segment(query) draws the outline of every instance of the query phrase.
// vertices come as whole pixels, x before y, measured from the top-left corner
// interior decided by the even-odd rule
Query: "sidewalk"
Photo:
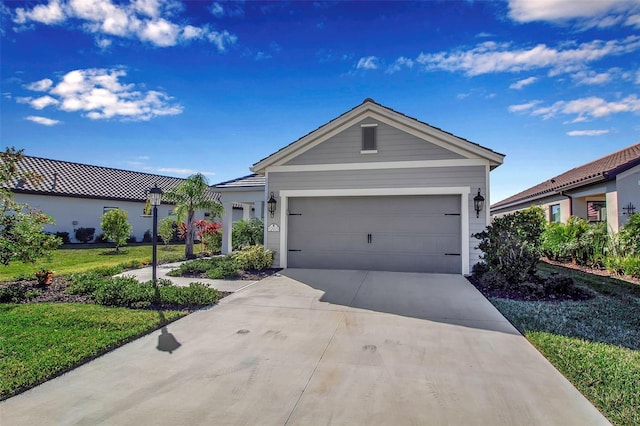
[[[165,275],[170,271],[180,266],[183,262],[176,262],[157,266],[157,279],[168,279],[178,286],[186,287],[193,282],[199,282],[208,284],[212,287],[220,291],[231,292],[235,292],[256,282],[257,281],[231,280],[227,280],[185,277],[173,277]],[[152,279],[152,267],[146,267],[144,268],[127,271],[115,276],[134,276],[138,281],[145,282]]]

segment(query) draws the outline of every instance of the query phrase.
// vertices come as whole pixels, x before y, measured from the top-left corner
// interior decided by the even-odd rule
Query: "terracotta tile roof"
[[[577,167],[503,200],[496,203],[491,206],[492,209],[511,204],[525,201],[528,199],[550,193],[556,192],[583,184],[589,184],[614,179],[616,175],[637,165],[640,164],[640,143],[628,147],[581,166]]]
[[[254,166],[282,151],[320,129],[336,121],[362,105],[366,103],[372,103],[382,108],[410,119],[418,123],[428,126],[437,130],[455,137],[476,146],[499,155],[504,156],[504,154],[499,153],[483,146],[477,143],[473,142],[437,127],[424,122],[388,107],[377,102],[371,98],[366,98],[363,102],[315,129],[268,156],[254,163]]]
[[[24,156],[23,160],[18,163],[18,169],[23,172],[29,171],[34,172],[42,177],[42,181],[34,185],[29,182],[20,181],[12,182],[11,189],[15,192],[72,197],[134,201],[145,201],[147,190],[156,184],[165,192],[174,188],[186,179],[98,166],[28,156]],[[219,200],[220,194],[210,191],[212,199]]]
[[[213,185],[213,188],[219,189],[228,188],[251,187],[264,187],[266,182],[266,177],[261,175],[255,174],[251,174],[249,175],[227,181],[223,182]]]

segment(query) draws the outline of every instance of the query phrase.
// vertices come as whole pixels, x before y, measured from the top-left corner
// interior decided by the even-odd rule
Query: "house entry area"
[[[404,195],[398,196],[293,197],[288,200],[287,225],[287,266],[293,268],[345,269],[415,272],[460,273],[462,268],[461,247],[461,195]]]

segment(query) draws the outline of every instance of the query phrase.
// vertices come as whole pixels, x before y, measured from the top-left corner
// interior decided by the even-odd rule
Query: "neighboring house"
[[[639,211],[640,205],[640,142],[589,163],[570,170],[499,202],[491,206],[491,215],[497,217],[533,206],[539,206],[544,209],[547,219],[551,222],[566,222],[570,216],[580,217],[590,222],[605,222],[611,231],[616,232],[625,224],[630,214]]]
[[[68,232],[72,242],[76,242],[75,237],[75,230],[82,227],[96,229],[95,236],[101,234],[101,216],[110,209],[119,208],[125,210],[132,227],[132,233],[138,241],[142,240],[145,232],[152,229],[152,218],[144,214],[148,190],[156,184],[165,192],[178,186],[185,179],[76,163],[35,157],[26,156],[18,164],[18,169],[23,172],[28,171],[34,172],[43,178],[36,186],[24,181],[15,182],[12,188],[15,200],[42,211],[55,219],[55,225],[46,225],[45,232]],[[158,207],[158,220],[173,214],[174,205],[164,203]],[[199,210],[196,217],[204,218],[207,213]],[[219,195],[211,191],[211,199],[219,200]]]
[[[266,247],[275,251],[275,267],[323,268],[435,272],[469,274],[472,265],[478,262],[480,253],[470,235],[483,230],[489,221],[487,207],[476,213],[473,199],[480,193],[488,202],[489,172],[503,162],[503,155],[383,106],[367,98],[363,103],[255,164],[251,170],[266,178],[266,188],[256,184],[249,192],[263,204],[273,197],[275,210],[272,215],[266,205]],[[242,191],[222,193],[223,202],[242,202]],[[225,233],[223,239],[227,252],[230,246],[231,234]]]
[[[264,220],[264,197],[265,177],[255,174],[251,174],[243,177],[219,183],[211,187],[220,194],[220,198],[225,212],[232,212],[232,215],[223,215],[223,229],[229,227],[229,223],[241,220],[247,220],[255,217]],[[225,246],[222,252],[229,252],[228,248]]]

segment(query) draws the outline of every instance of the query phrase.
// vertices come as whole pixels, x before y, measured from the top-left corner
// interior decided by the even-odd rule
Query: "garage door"
[[[294,268],[351,269],[420,272],[461,273],[461,224],[459,195],[425,196],[339,197],[289,198],[288,233],[288,266]]]

